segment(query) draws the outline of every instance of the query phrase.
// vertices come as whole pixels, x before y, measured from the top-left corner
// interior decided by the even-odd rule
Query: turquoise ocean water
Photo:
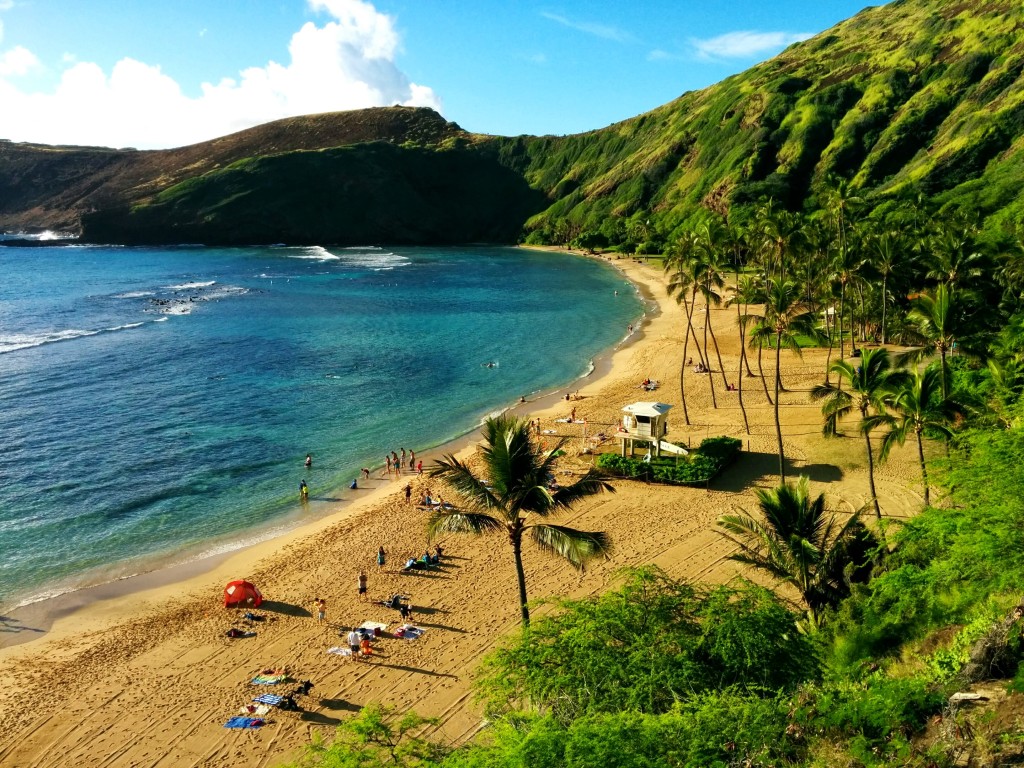
[[[325,511],[363,467],[380,467],[386,450],[427,450],[475,429],[483,417],[528,396],[546,393],[586,373],[594,355],[617,344],[643,311],[642,302],[618,272],[588,259],[503,248],[416,249],[358,248],[213,248],[0,247],[0,590],[0,609],[202,553],[228,550],[285,524]],[[311,503],[300,510],[296,493],[301,478],[310,486]],[[307,452],[315,456],[312,470],[302,467]]]

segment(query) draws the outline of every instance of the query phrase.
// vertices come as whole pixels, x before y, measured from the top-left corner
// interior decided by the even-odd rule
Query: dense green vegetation
[[[705,438],[697,449],[692,450],[685,456],[674,456],[666,454],[649,460],[622,456],[615,453],[604,453],[599,455],[594,463],[597,468],[613,476],[679,485],[708,484],[735,459],[741,448],[742,443],[739,439],[728,437]]]

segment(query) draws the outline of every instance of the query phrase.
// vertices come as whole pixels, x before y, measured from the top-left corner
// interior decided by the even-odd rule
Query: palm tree
[[[937,231],[930,237],[927,244],[931,257],[931,264],[926,277],[950,288],[966,286],[982,274],[986,259],[983,253],[975,249],[974,236],[976,229],[972,224],[962,219],[949,221],[940,220]]]
[[[889,279],[901,261],[905,260],[910,250],[910,244],[907,238],[898,231],[890,230],[881,233],[869,239],[869,260],[873,266],[882,277],[881,292],[881,342],[884,346],[887,341],[887,307],[889,303],[888,286]]]
[[[945,284],[940,284],[935,290],[934,295],[922,294],[914,298],[908,318],[917,328],[927,342],[926,346],[906,353],[901,357],[901,361],[917,361],[931,348],[939,352],[941,362],[940,377],[943,400],[949,399],[947,365],[946,356],[953,348],[962,330],[962,309],[959,299],[959,294]]]
[[[779,581],[791,585],[800,593],[812,624],[817,624],[824,608],[835,605],[850,592],[849,581],[864,581],[869,567],[869,554],[876,543],[860,521],[858,511],[842,526],[831,516],[826,516],[824,493],[811,499],[808,477],[801,477],[796,484],[783,483],[774,490],[757,490],[758,505],[763,516],[763,522],[744,510],[738,515],[722,515],[718,520],[722,535],[739,546],[740,552],[730,555],[731,559],[767,572]]]
[[[727,304],[735,304],[737,308],[738,329],[740,345],[740,358],[737,376],[737,390],[739,406],[743,417],[746,433],[750,434],[749,422],[743,398],[744,367],[745,362],[749,373],[749,364],[746,360],[746,335],[748,324],[752,317],[746,310],[749,301],[759,296],[756,283],[750,275],[739,275],[737,271],[736,285],[733,293],[728,300]],[[767,386],[762,375],[762,382],[767,396]],[[768,400],[772,402],[769,395]]]
[[[837,247],[835,266],[835,278],[840,285],[840,312],[839,323],[840,359],[844,359],[844,329],[847,285],[852,281],[860,266],[860,261],[850,246],[851,218],[863,200],[852,194],[849,181],[843,178],[831,177],[828,181],[830,185],[825,192],[826,206],[831,216],[835,228]],[[852,319],[851,321],[851,345],[853,342]]]
[[[428,523],[428,534],[432,537],[442,533],[481,533],[504,530],[512,547],[517,576],[523,627],[530,626],[525,577],[521,556],[522,537],[528,532],[540,549],[562,557],[581,570],[587,560],[610,552],[609,538],[606,533],[580,531],[573,528],[548,524],[542,521],[559,512],[568,510],[580,499],[605,491],[615,491],[593,468],[573,484],[551,491],[548,487],[555,459],[566,441],[562,440],[550,451],[544,450],[531,439],[529,422],[507,414],[487,420],[484,425],[484,443],[480,450],[484,474],[477,477],[468,465],[449,455],[438,461],[430,473],[448,484],[464,503],[453,509],[439,509],[433,512]],[[532,522],[533,518],[540,518],[542,522]]]
[[[888,411],[867,418],[871,426],[884,425],[889,427],[889,432],[885,434],[880,445],[879,460],[885,462],[894,444],[903,445],[909,434],[913,433],[916,438],[926,507],[930,503],[928,478],[923,445],[923,436],[926,431],[940,434],[948,438],[953,434],[950,425],[960,409],[956,404],[940,396],[940,378],[937,366],[933,365],[924,370],[916,369],[907,376],[901,377],[884,397]]]
[[[676,301],[684,304],[687,326],[684,332],[684,343],[682,356],[680,378],[681,398],[685,423],[690,424],[685,395],[685,386],[688,344],[691,336],[697,341],[692,325],[692,317],[696,297],[699,287],[701,267],[695,254],[698,247],[698,240],[694,232],[683,233],[670,250],[665,261],[664,269],[672,273],[667,289],[669,295],[676,294]],[[703,366],[704,361],[697,343],[698,353]],[[690,295],[689,302],[687,298],[688,291]]]
[[[779,471],[781,482],[785,484],[785,458],[779,411],[779,392],[781,387],[780,354],[783,345],[800,355],[802,354],[798,343],[798,335],[803,334],[813,338],[817,337],[811,310],[802,300],[799,286],[791,281],[779,281],[773,278],[768,280],[762,291],[761,301],[764,305],[764,317],[756,324],[751,333],[751,342],[761,344],[766,340],[774,339],[775,351],[775,384],[774,413],[779,452]]]
[[[731,234],[728,228],[721,219],[715,218],[703,224],[698,231],[698,236],[702,249],[701,265],[703,274],[700,285],[700,291],[705,302],[705,358],[709,357],[707,353],[707,336],[709,332],[714,346],[724,387],[728,388],[728,380],[712,325],[710,311],[713,304],[716,308],[722,304],[721,291],[725,284],[724,273],[727,252]],[[709,368],[709,381],[714,377]],[[713,382],[712,393],[714,402]]]
[[[898,385],[902,372],[892,370],[888,350],[880,349],[863,349],[859,365],[855,367],[843,359],[835,362],[831,367],[842,383],[846,383],[850,391],[831,385],[818,385],[811,392],[812,399],[823,400],[822,413],[824,417],[823,435],[834,436],[838,434],[838,423],[856,410],[861,415],[860,430],[864,436],[868,461],[869,486],[876,517],[882,518],[874,481],[874,460],[869,433],[876,424],[868,416],[884,413],[886,396],[890,387]]]

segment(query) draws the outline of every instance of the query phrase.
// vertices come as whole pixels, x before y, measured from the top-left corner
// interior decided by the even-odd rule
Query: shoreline
[[[373,702],[436,719],[418,735],[455,746],[470,740],[486,722],[472,695],[472,671],[520,628],[517,581],[506,536],[443,535],[443,560],[437,570],[403,572],[401,562],[424,551],[427,512],[404,501],[401,482],[385,484],[334,517],[233,555],[208,574],[172,585],[97,602],[55,622],[53,630],[36,641],[0,649],[0,765],[53,768],[76,764],[269,768],[297,757],[313,740],[330,741],[337,726]],[[651,565],[688,584],[723,584],[746,572],[729,558],[736,548],[717,528],[718,518],[757,503],[752,492],[777,485],[777,448],[773,407],[754,387],[744,394],[750,429],[747,434],[735,394],[720,391],[718,405],[711,400],[710,377],[687,376],[688,421],[678,408],[671,413],[671,440],[682,443],[716,434],[743,437],[747,450],[708,489],[613,480],[614,491],[586,499],[559,515],[558,524],[607,534],[615,546],[607,559],[594,560],[582,573],[533,546],[523,546],[522,558],[532,615],[538,619],[553,608],[544,598],[589,599],[621,584],[622,568]],[[567,385],[580,399],[566,403],[563,389],[514,408],[541,420],[542,432],[566,449],[555,470],[559,480],[580,475],[593,465],[591,453],[618,449],[614,434],[626,404],[653,399],[678,407],[685,312],[664,290],[665,277],[655,265],[613,260],[635,285],[645,286],[655,304],[637,332],[596,365],[590,376]],[[833,509],[862,507],[872,493],[862,449],[857,441],[826,441],[821,434],[821,411],[806,394],[821,378],[826,351],[805,349],[802,357],[784,352],[788,390],[782,413],[787,457],[795,474],[807,473]],[[271,712],[265,728],[240,732],[224,730],[225,720],[266,689],[251,683],[254,674],[266,669],[285,669],[297,680],[313,681],[313,693],[299,697],[299,712]],[[919,509],[917,454],[907,445],[875,470],[875,483],[887,517],[909,516]],[[226,578],[248,578],[265,594],[259,623],[222,606],[221,591]],[[356,662],[328,652],[352,627],[368,621],[388,625],[374,644],[373,657]],[[707,315],[720,339],[725,377],[736,378],[740,358],[734,311],[714,308]],[[423,637],[411,642],[387,630],[402,620],[377,602],[397,593],[407,595]],[[362,570],[369,575],[369,600],[356,594],[356,577]],[[411,481],[417,497],[436,481],[426,476]],[[246,640],[224,637],[229,626],[252,631]],[[326,620],[318,623],[312,603],[326,599]],[[653,395],[639,388],[645,378],[661,383]],[[377,547],[387,548],[387,565],[376,568]],[[567,423],[571,406],[585,423]],[[472,454],[472,434],[460,453]]]
[[[250,532],[255,541],[210,554],[190,550],[164,556],[170,563],[28,601],[7,610],[0,618],[0,659],[4,649],[36,643],[49,637],[59,622],[77,619],[94,607],[107,618],[112,613],[102,605],[146,592],[175,588],[191,591],[215,576],[224,581],[239,577],[238,572],[251,570],[254,564],[295,542],[314,536],[323,529],[349,521],[373,504],[399,492],[404,486],[376,476],[385,467],[371,467],[372,488],[358,488],[354,495],[332,502],[327,510],[311,519],[289,520],[297,510],[290,510],[275,526]],[[563,402],[564,396],[587,384],[596,383],[611,373],[613,356],[618,352],[642,341],[644,326],[660,313],[660,307],[649,287],[635,280],[613,261],[598,255],[551,247],[519,246],[527,250],[543,251],[596,260],[614,269],[631,284],[641,298],[644,312],[634,323],[634,332],[592,357],[590,370],[561,386],[521,403],[495,407],[487,413],[511,413],[521,416],[533,416],[537,410],[546,411]],[[425,463],[448,454],[459,454],[475,443],[480,423],[467,432],[418,454]],[[343,485],[323,491],[330,495],[351,490]],[[403,474],[402,480],[409,482],[415,475]]]

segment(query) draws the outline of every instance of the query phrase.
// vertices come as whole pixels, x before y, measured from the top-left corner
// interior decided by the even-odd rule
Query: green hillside
[[[979,210],[990,233],[1011,230],[1024,213],[1016,193],[1024,174],[1021,145],[1024,128],[1024,5],[1008,0],[900,0],[862,13],[752,69],[641,115],[599,130],[566,137],[494,137],[468,134],[430,110],[394,107],[287,119],[186,148],[155,152],[0,144],[0,228],[60,226],[95,240],[127,242],[368,242],[567,241],[583,231],[601,231],[610,243],[650,241],[657,248],[709,209],[743,220],[755,202],[770,197],[787,208],[814,211],[821,188],[841,179],[872,208],[894,198],[929,198],[937,204]]]
[[[1024,6],[1007,0],[899,0],[883,7],[871,8],[806,42],[795,44],[774,59],[704,90],[688,94],[652,112],[588,134],[561,138],[499,139],[502,159],[553,200],[549,208],[531,219],[526,227],[537,239],[558,240],[561,232],[603,228],[612,235],[630,223],[648,222],[664,238],[703,208],[724,212],[769,197],[793,209],[816,207],[816,193],[830,176],[848,179],[853,190],[877,205],[892,197],[926,195],[946,204],[976,207],[994,224],[1017,221],[1022,213],[1016,194],[1023,177],[1021,139],[1024,128],[1024,93],[1020,78],[1024,65]]]

